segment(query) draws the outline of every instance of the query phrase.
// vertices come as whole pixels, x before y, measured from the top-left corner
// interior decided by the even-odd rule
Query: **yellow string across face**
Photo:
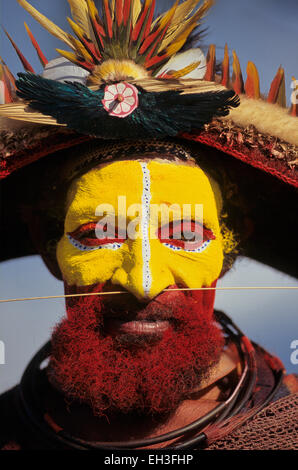
[[[85,286],[110,282],[115,285],[119,285],[131,292],[139,299],[152,299],[169,286],[176,285],[192,288],[209,286],[219,277],[223,262],[223,243],[219,223],[219,216],[222,206],[220,191],[216,182],[197,166],[186,164],[179,164],[166,160],[131,160],[114,162],[94,169],[74,181],[68,193],[67,208],[64,234],[57,247],[57,259],[64,278],[68,285]],[[194,221],[196,205],[203,205],[203,224],[207,233],[212,233],[212,239],[206,241],[197,248],[193,245],[169,240],[165,241],[160,235],[159,231],[165,220],[160,214],[156,217],[156,208],[169,207],[174,209],[168,213],[170,227],[175,227],[182,219],[187,222]],[[113,220],[117,231],[120,225],[126,227],[129,233],[127,239],[107,240],[97,244],[97,238],[94,234],[94,225],[104,220]],[[189,209],[186,216],[183,210],[186,204]],[[132,228],[135,228],[135,236],[131,237]],[[104,207],[105,211],[99,212],[99,207]],[[125,210],[122,208],[125,200]]]

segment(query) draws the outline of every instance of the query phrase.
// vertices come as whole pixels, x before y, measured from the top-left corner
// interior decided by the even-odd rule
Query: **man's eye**
[[[215,237],[212,231],[196,221],[176,221],[171,223],[168,227],[161,227],[158,234],[161,242],[166,246],[174,250],[181,250],[193,252],[203,252]]]
[[[86,239],[86,238],[89,239],[97,239],[97,237],[95,231],[96,230],[88,230],[90,231],[83,232],[78,238],[79,240]]]
[[[74,231],[66,234],[71,244],[82,251],[87,251],[89,250],[107,247],[115,249],[119,248],[125,241],[125,239],[121,239],[118,237],[117,228],[105,225],[101,225],[100,222],[97,223],[93,222],[92,223],[84,224],[78,228]]]

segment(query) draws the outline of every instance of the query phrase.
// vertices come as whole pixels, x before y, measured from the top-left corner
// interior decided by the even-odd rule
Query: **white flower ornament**
[[[131,114],[139,105],[138,93],[138,89],[133,85],[126,82],[122,82],[117,84],[107,85],[105,89],[105,93],[102,102],[105,109],[109,114],[111,116],[120,118],[124,118]]]

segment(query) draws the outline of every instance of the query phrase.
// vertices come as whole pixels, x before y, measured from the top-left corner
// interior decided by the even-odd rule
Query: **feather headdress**
[[[226,116],[231,108],[239,105],[239,100],[233,90],[228,90],[222,85],[198,79],[184,78],[200,66],[203,56],[199,49],[192,54],[192,62],[177,70],[160,71],[176,55],[212,5],[213,0],[187,0],[180,4],[177,0],[167,12],[154,19],[156,0],[103,0],[101,16],[93,0],[69,0],[73,19],[67,18],[75,35],[65,32],[40,13],[25,0],[17,1],[47,30],[66,44],[72,51],[56,50],[66,59],[87,73],[85,83],[70,80],[61,82],[37,75],[18,49],[11,37],[7,34],[18,53],[27,72],[18,74],[19,78],[16,82],[17,96],[24,100],[9,105],[0,112],[11,118],[31,122],[66,126],[80,133],[107,139],[116,138],[160,136],[172,136],[200,128],[215,116]],[[43,65],[47,68],[47,61],[27,25],[27,31]]]
[[[0,57],[0,103],[0,117],[2,129],[8,128],[9,136],[12,126],[21,127],[30,122],[37,130],[30,128],[12,143],[11,138],[0,155],[0,178],[38,158],[95,136],[110,138],[175,135],[211,146],[265,171],[294,186],[298,187],[298,81],[293,80],[293,97],[290,109],[286,109],[285,82],[284,70],[280,67],[271,84],[268,96],[261,95],[258,71],[253,62],[248,62],[246,82],[242,73],[237,53],[233,50],[232,77],[230,73],[230,57],[227,45],[220,71],[216,68],[216,48],[211,44],[206,58],[200,49],[180,50],[213,4],[213,0],[193,0],[175,1],[171,9],[154,19],[155,0],[102,0],[100,13],[93,0],[68,0],[73,18],[70,22],[75,36],[64,31],[40,13],[25,0],[17,0],[40,24],[69,47],[70,51],[61,51],[61,58],[48,62],[27,24],[26,30],[44,68],[41,76],[35,74],[32,67],[9,35],[11,41],[27,73],[21,74],[16,81],[6,64]],[[47,144],[41,146],[39,126],[45,126],[41,134]],[[70,135],[67,127],[80,133]]]
[[[72,14],[71,24],[74,34],[69,34],[54,24],[24,0],[17,0],[46,29],[65,44],[68,51],[59,50],[61,57],[48,62],[27,24],[26,30],[44,68],[41,75],[37,75],[11,37],[9,37],[27,73],[21,74],[16,82],[5,61],[0,58],[0,162],[0,177],[3,194],[8,190],[7,202],[16,196],[14,173],[18,179],[18,169],[29,167],[39,159],[57,153],[57,159],[48,160],[63,163],[64,150],[84,144],[97,136],[110,139],[132,137],[133,142],[143,136],[178,136],[218,150],[223,166],[235,163],[241,180],[241,192],[249,195],[248,200],[256,201],[253,217],[255,224],[255,236],[247,250],[247,255],[296,275],[297,263],[293,255],[297,230],[298,144],[298,82],[294,78],[291,108],[286,109],[285,82],[284,70],[280,67],[272,82],[268,96],[261,94],[258,70],[252,62],[248,63],[246,74],[242,73],[239,60],[235,51],[230,56],[227,45],[220,70],[216,63],[216,48],[211,44],[206,58],[200,49],[187,49],[186,41],[200,23],[213,2],[209,0],[183,0],[173,3],[172,9],[154,18],[155,1],[151,0],[102,0],[98,10],[93,0],[69,0]],[[24,247],[20,250],[20,221],[10,203],[3,225],[6,229],[4,259],[26,253]],[[277,232],[276,217],[283,213],[283,223]],[[279,244],[285,232],[289,235],[282,251]],[[276,244],[267,236],[275,233]],[[236,158],[248,165],[236,165]],[[289,242],[290,233],[293,239]]]

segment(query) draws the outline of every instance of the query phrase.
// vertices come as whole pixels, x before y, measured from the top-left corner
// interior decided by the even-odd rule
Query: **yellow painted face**
[[[219,277],[223,262],[223,241],[219,224],[219,216],[222,206],[220,191],[216,182],[197,166],[186,164],[179,164],[163,160],[130,160],[111,163],[92,170],[74,181],[68,193],[65,232],[57,247],[57,258],[64,279],[68,285],[85,286],[109,282],[121,286],[132,293],[139,299],[152,299],[169,286],[180,285],[191,288],[198,288],[211,285]],[[194,224],[196,207],[203,209],[204,240],[199,243],[186,241],[182,230],[182,239],[176,240],[176,229],[182,219],[195,233],[200,224]],[[160,207],[173,209],[163,218],[156,215]],[[128,237],[118,233],[119,226],[128,228]],[[170,229],[166,237],[159,231],[167,225]],[[104,233],[107,238],[99,237],[98,233]],[[111,230],[114,222],[115,233]],[[169,224],[164,224],[169,216]]]

